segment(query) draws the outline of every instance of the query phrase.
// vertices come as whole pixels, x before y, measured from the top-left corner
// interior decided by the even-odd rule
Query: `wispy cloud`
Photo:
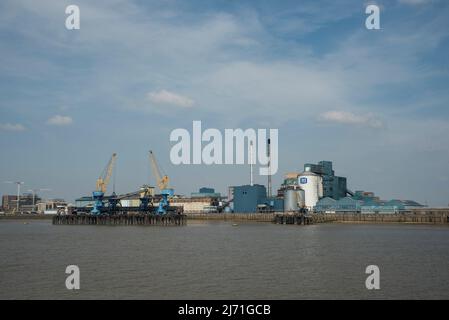
[[[399,3],[407,4],[412,5],[417,5],[424,4],[432,2],[432,0],[399,0]]]
[[[0,129],[6,131],[16,131],[16,132],[20,131],[24,131],[25,129],[24,125],[18,124],[4,123],[6,124],[0,124]]]
[[[327,131],[331,143],[339,148],[328,156],[351,169],[360,165],[345,156],[353,150],[354,140],[377,136],[357,149],[357,153],[366,156],[371,167],[380,162],[377,153],[368,158],[372,150],[393,153],[406,178],[421,159],[433,161],[435,170],[449,176],[447,163],[449,127],[447,54],[445,55],[449,33],[449,6],[446,0],[410,0],[374,1],[384,5],[388,16],[381,20],[382,31],[367,31],[364,26],[364,4],[373,1],[335,0],[274,1],[264,1],[255,5],[250,1],[239,1],[238,5],[218,0],[207,6],[195,1],[138,1],[114,0],[112,6],[105,0],[94,1],[78,0],[82,14],[82,30],[70,32],[64,28],[64,11],[66,2],[21,0],[5,0],[0,15],[0,25],[5,34],[12,36],[2,43],[2,62],[0,66],[1,91],[5,98],[1,106],[2,123],[26,114],[30,123],[41,121],[41,115],[69,115],[84,120],[77,125],[94,131],[102,129],[90,125],[89,120],[106,116],[109,125],[124,129],[108,132],[115,139],[105,142],[104,147],[116,148],[116,140],[128,134],[129,150],[139,150],[144,138],[160,146],[163,153],[166,143],[160,143],[165,131],[155,136],[155,125],[167,130],[186,125],[193,119],[204,119],[208,126],[236,127],[241,126],[280,128],[285,146],[297,140],[289,132],[301,133],[302,128]],[[324,156],[318,135],[311,135],[311,146],[303,161]],[[72,139],[94,156],[100,157],[104,149],[85,144],[80,134]],[[227,173],[215,175],[218,188],[237,181]],[[381,128],[384,124],[385,130],[360,130],[355,138],[350,130],[335,130],[335,125],[357,128]],[[408,189],[399,173],[390,176],[397,181],[390,189]],[[436,198],[444,192],[441,187],[416,192]],[[181,170],[180,181],[191,181],[189,170]],[[285,159],[297,159],[297,151],[286,150]],[[5,134],[1,142],[7,148],[14,143]],[[29,152],[36,153],[36,146],[26,139]],[[147,121],[147,117],[155,120],[152,126],[137,125]],[[178,187],[185,192],[190,192],[190,182]],[[410,160],[409,154],[418,155],[402,167],[403,159]],[[429,158],[424,147],[438,154]],[[376,189],[366,183],[371,179],[364,179],[363,187]],[[394,123],[383,123],[384,119],[394,119]],[[64,140],[63,135],[56,135],[53,139]],[[69,110],[54,107],[69,105]],[[296,163],[286,164],[289,171]],[[11,152],[11,160],[18,155]],[[147,113],[158,113],[156,118]],[[50,153],[55,151],[47,144]]]
[[[159,90],[161,91],[150,92],[147,94],[148,98],[152,103],[157,104],[170,105],[185,108],[191,108],[194,104],[194,100],[188,97],[172,92],[165,90]]]
[[[374,128],[379,128],[383,127],[383,123],[377,117],[370,113],[366,114],[362,114],[362,115],[344,111],[330,111],[323,113],[319,116],[319,120],[326,122],[350,125],[362,126]]]
[[[72,124],[73,121],[71,117],[67,116],[56,115],[47,120],[47,124],[49,125],[60,126],[64,126]]]

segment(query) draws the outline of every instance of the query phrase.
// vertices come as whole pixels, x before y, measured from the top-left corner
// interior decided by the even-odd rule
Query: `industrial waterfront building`
[[[304,164],[304,173],[311,172],[321,177],[322,181],[322,197],[329,197],[337,200],[341,198],[346,196],[347,192],[347,181],[346,177],[335,176],[333,168],[333,165],[331,161],[321,161],[317,164]]]
[[[257,212],[258,205],[265,204],[267,201],[267,194],[266,187],[258,184],[252,185],[233,186],[233,190],[234,212],[244,213]]]
[[[229,187],[229,198],[232,203],[234,212],[239,213],[259,212],[264,211],[277,212],[281,211],[288,212],[298,212],[302,211],[317,212],[333,212],[338,213],[349,212],[372,213],[396,213],[411,209],[423,207],[420,203],[410,200],[382,200],[371,192],[360,191],[352,192],[347,188],[347,177],[336,176],[331,161],[321,161],[316,164],[308,163],[304,164],[304,171],[300,173],[294,172],[286,174],[283,182],[278,190],[276,197],[268,198],[265,186],[261,185],[248,185]]]
[[[68,208],[71,206],[63,199],[49,199],[47,200],[38,202],[36,205],[37,209],[37,212],[41,214],[64,214],[68,213]]]
[[[324,197],[329,197],[336,200],[345,197],[347,193],[346,178],[344,177],[335,176],[331,161],[321,161],[317,164],[313,164],[309,163],[304,165],[304,171],[300,173],[295,172],[286,174],[285,178],[277,192],[277,196],[273,197],[268,197],[265,186],[261,185],[247,185],[230,187],[229,192],[229,197],[233,204],[233,211],[240,213],[268,211],[275,212],[283,211],[288,212],[292,212],[304,210],[313,210],[319,200]]]
[[[329,197],[325,197],[319,200],[314,210],[320,213],[333,213],[356,212],[364,214],[381,213],[397,213],[412,209],[418,209],[424,207],[423,205],[411,200],[399,200],[395,199],[391,200],[381,200],[379,197],[375,196],[373,192],[356,191],[353,196],[349,196],[336,200]]]
[[[216,192],[215,191],[213,188],[205,187],[201,187],[198,192],[192,192],[191,194],[191,198],[199,198],[204,197],[217,198],[217,199],[221,198],[221,194]]]
[[[174,207],[179,207],[185,213],[214,213],[220,211],[221,195],[220,193],[216,193],[214,189],[203,187],[197,192],[192,192],[190,197],[186,197],[181,195],[173,195],[170,199],[170,205]],[[135,192],[121,195],[114,195],[119,201],[120,208],[138,208],[141,204],[141,195]],[[81,208],[92,208],[95,201],[92,196],[86,196],[75,199],[76,207]],[[158,206],[161,200],[161,196],[154,193],[154,188],[149,193],[151,193],[152,201],[153,206]],[[103,200],[108,201],[111,196],[105,196]]]
[[[2,210],[6,211],[16,211],[18,204],[19,211],[31,212],[36,211],[35,204],[41,200],[40,197],[31,193],[25,193],[20,196],[19,205],[17,199],[17,195],[2,195]]]
[[[19,207],[18,212],[25,213],[51,214],[55,214],[59,212],[66,212],[71,205],[62,199],[49,199],[45,200],[41,199],[38,195],[30,193],[25,193],[20,196]],[[17,195],[2,195],[2,211],[13,213],[17,213]]]
[[[238,213],[279,212],[293,213],[297,212],[338,213],[350,212],[367,213],[396,213],[424,206],[412,200],[382,200],[371,192],[360,191],[352,192],[347,188],[347,178],[335,175],[332,161],[320,161],[316,163],[305,163],[302,172],[295,172],[287,173],[275,196],[271,196],[264,184],[253,184],[252,173],[249,185],[229,186],[227,197],[223,197],[220,193],[209,187],[203,187],[187,196],[174,194],[174,189],[167,189],[168,181],[167,175],[162,178],[150,151],[150,155],[160,190],[171,191],[171,194],[155,194],[155,188],[148,185],[143,186],[134,192],[118,195],[113,192],[108,197],[102,192],[101,200],[106,207],[105,211],[126,212],[141,211],[149,206],[152,208],[159,207],[169,199],[169,206],[177,212],[192,213],[209,213],[232,212]],[[92,212],[98,201],[94,195],[77,198],[74,207],[59,199],[42,201],[36,194],[25,194],[20,197],[19,208],[21,212],[57,213],[86,212]],[[17,195],[3,195],[2,200],[2,207],[4,211],[13,212],[17,209]],[[112,173],[114,154],[107,167],[108,176]],[[108,181],[107,177],[98,181]],[[269,187],[271,183],[270,177],[267,183]]]

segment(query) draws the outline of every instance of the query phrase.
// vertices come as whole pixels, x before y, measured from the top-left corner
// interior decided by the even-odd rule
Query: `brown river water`
[[[449,299],[449,227],[420,225],[386,225],[320,224],[307,226],[279,225],[268,223],[240,223],[235,227],[232,222],[214,222],[191,221],[185,227],[126,226],[53,226],[50,221],[4,221],[0,222],[0,299],[317,299]],[[380,270],[380,290],[367,290],[365,286],[365,267],[376,264]],[[68,290],[65,286],[65,270],[67,265],[77,265],[80,270],[80,290]]]

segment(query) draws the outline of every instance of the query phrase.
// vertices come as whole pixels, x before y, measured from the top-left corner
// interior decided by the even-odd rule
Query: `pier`
[[[281,224],[302,225],[309,225],[319,223],[325,223],[334,221],[332,217],[316,214],[307,214],[298,213],[294,214],[275,214],[273,218],[272,222],[276,224]]]
[[[139,214],[117,215],[95,215],[84,214],[80,215],[57,215],[53,216],[52,221],[53,225],[107,225],[111,226],[115,225],[132,226],[185,226],[187,220],[185,214],[168,214],[164,215],[150,214]]]
[[[273,223],[278,224],[287,224],[302,225],[306,225],[313,224],[313,219],[311,216],[307,216],[303,214],[290,214],[292,215],[284,214],[274,215]]]

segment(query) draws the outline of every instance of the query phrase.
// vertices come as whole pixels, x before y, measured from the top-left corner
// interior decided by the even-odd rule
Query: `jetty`
[[[186,225],[187,219],[184,214],[167,214],[163,215],[153,214],[138,214],[116,215],[100,215],[82,214],[80,215],[57,215],[53,216],[52,221],[53,225],[105,225],[112,226],[116,225],[131,226],[182,226]]]
[[[273,218],[272,222],[276,224],[280,224],[301,225],[309,225],[319,223],[333,222],[333,217],[329,217],[322,215],[314,214],[310,214],[296,213],[294,214],[275,214]]]

